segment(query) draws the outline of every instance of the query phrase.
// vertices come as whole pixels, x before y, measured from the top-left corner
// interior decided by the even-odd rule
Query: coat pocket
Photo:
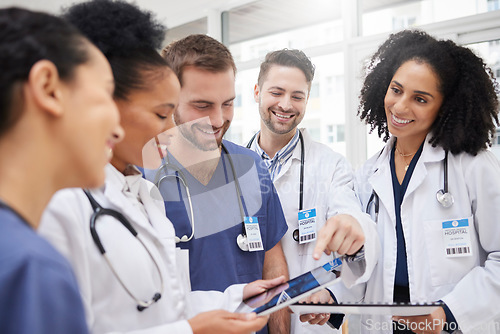
[[[473,216],[457,219],[433,220],[424,221],[425,245],[432,286],[438,286],[457,283],[460,280],[477,265],[477,247],[475,247],[476,233],[473,222]],[[465,218],[468,222],[468,231],[472,244],[469,250],[470,254],[463,256],[450,256],[450,245],[443,233],[443,222],[447,221],[464,220]]]

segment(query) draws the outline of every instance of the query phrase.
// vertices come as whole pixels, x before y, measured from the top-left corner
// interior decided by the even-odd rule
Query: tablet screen
[[[341,258],[337,258],[323,265],[292,279],[265,292],[245,300],[238,308],[235,312],[254,312],[261,315],[269,314],[285,307],[317,291],[326,286],[333,284],[340,276],[342,262]]]

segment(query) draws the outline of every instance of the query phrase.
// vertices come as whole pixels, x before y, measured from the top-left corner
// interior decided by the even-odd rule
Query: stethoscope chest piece
[[[454,202],[454,199],[451,193],[447,192],[443,192],[445,191],[442,189],[441,189],[437,191],[436,196],[437,201],[445,208],[448,208],[452,206]]]
[[[237,238],[237,244],[239,248],[243,251],[248,251],[249,249],[248,243],[247,240],[247,236],[242,234],[239,234]]]
[[[437,191],[436,196],[437,201],[441,204],[442,207],[447,208],[451,207],[454,203],[454,199],[452,195],[448,190],[448,152],[447,149],[445,152],[445,156],[443,164],[444,170],[444,181],[443,188]]]

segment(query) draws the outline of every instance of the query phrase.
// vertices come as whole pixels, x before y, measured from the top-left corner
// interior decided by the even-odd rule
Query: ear
[[[258,84],[259,83],[255,84],[254,89],[254,99],[256,103],[260,103],[259,102],[260,89]]]
[[[56,67],[50,60],[40,60],[31,67],[28,79],[28,88],[33,98],[33,102],[41,109],[57,117],[62,115],[64,109],[63,106],[63,94],[62,90],[63,86]]]

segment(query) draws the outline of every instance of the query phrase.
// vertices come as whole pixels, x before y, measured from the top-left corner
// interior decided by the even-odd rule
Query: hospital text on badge
[[[442,222],[442,227],[445,252],[447,257],[457,257],[472,256],[471,246],[470,233],[469,219],[467,218],[460,219],[447,221]]]

